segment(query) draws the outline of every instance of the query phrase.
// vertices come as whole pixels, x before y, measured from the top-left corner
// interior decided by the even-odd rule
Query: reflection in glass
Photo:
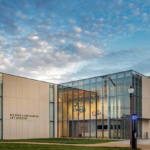
[[[53,121],[54,119],[54,104],[52,103],[50,103],[50,121]]]
[[[50,122],[50,137],[52,138],[54,135],[54,123],[52,122]]]
[[[3,89],[3,83],[1,82],[3,82],[2,78],[2,74],[0,74],[0,96],[2,96],[3,92],[2,87]]]
[[[2,119],[2,97],[0,97],[0,119]]]
[[[52,85],[50,85],[50,102],[53,102],[54,100],[54,86]]]
[[[109,80],[108,76],[102,77],[97,77],[68,83],[67,85],[63,84],[63,91],[61,86],[58,86],[59,90],[58,96],[59,102],[63,102],[58,104],[59,110],[58,108],[59,118],[59,129],[61,132],[59,136],[79,137],[92,138],[111,138],[115,139],[120,138],[126,139],[129,138],[130,114],[130,98],[128,93],[128,89],[131,84],[132,86],[132,81],[137,90],[136,94],[139,95],[135,97],[134,109],[140,117],[142,111],[140,106],[142,105],[141,102],[140,92],[141,88],[141,81],[140,77],[134,74],[133,81],[131,71],[126,72],[108,75],[116,85],[116,88]],[[141,129],[141,123],[140,125],[140,121],[138,124],[138,128]],[[60,122],[62,119],[63,123]],[[142,132],[140,129],[140,134]]]

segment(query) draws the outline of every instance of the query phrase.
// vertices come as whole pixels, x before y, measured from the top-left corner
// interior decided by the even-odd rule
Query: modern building
[[[143,75],[132,70],[127,71],[90,78],[56,85],[49,83],[1,73],[0,76],[0,124],[0,139],[19,139],[38,138],[61,137],[99,138],[126,139],[130,139],[130,98],[128,90],[131,85],[134,87],[133,102],[133,113],[138,115],[138,119],[136,123],[137,129],[137,134],[138,138],[146,138],[146,133],[150,133],[150,115],[149,111],[150,103],[150,78]]]

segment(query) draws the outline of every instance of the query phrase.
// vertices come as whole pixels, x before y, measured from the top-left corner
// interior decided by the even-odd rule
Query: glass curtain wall
[[[138,118],[142,118],[142,76],[139,74],[133,71],[132,72],[132,79],[134,90],[133,106],[133,113],[136,114],[137,114]],[[138,119],[138,122],[137,120],[136,124],[138,131],[137,136],[138,138],[142,138],[142,120]]]
[[[49,91],[50,89],[49,94],[50,92],[50,98],[49,96],[50,100],[49,106],[51,108],[49,109],[50,111],[50,122],[49,127],[50,131],[49,129],[50,132],[49,135],[51,138],[54,137],[54,85],[50,85]]]
[[[130,122],[130,100],[129,96],[128,89],[132,83],[132,75],[131,71],[126,72],[108,75],[102,77],[98,77],[76,81],[64,84],[58,86],[58,137],[65,137],[98,138],[109,138],[118,139],[120,138],[125,139],[129,139],[130,129],[129,130]]]
[[[2,139],[2,129],[3,131],[2,126],[2,119],[3,113],[2,115],[3,111],[3,103],[2,99],[3,93],[3,85],[2,74],[0,74],[0,139]]]

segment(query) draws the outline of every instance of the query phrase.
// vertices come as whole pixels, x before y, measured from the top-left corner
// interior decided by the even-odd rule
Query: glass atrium
[[[58,133],[58,137],[70,137],[93,138],[101,138],[124,139],[129,139],[130,133],[130,99],[128,89],[132,84],[135,90],[134,94],[133,107],[133,113],[137,113],[138,117],[139,118],[142,116],[142,101],[141,103],[142,97],[142,79],[141,75],[135,72],[131,71],[127,71],[125,72],[112,74],[76,81],[66,83],[58,85],[58,129],[57,127]],[[140,119],[136,123],[138,130],[138,136],[140,139],[142,132],[142,127]]]

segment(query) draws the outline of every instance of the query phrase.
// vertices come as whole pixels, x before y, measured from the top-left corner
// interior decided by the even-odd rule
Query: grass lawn
[[[59,145],[43,145],[27,144],[20,144],[10,143],[12,144],[8,143],[0,143],[0,150],[130,150],[130,148],[120,148],[114,147],[116,148],[109,147],[111,148],[105,147],[85,147],[77,146],[73,146],[67,145],[69,146]]]
[[[48,139],[22,139],[18,140],[20,139],[16,140],[0,140],[0,142],[33,142],[48,143],[58,143],[73,144],[89,144],[102,143],[113,142],[118,140],[108,140],[92,139],[78,139],[62,138],[50,138]]]

